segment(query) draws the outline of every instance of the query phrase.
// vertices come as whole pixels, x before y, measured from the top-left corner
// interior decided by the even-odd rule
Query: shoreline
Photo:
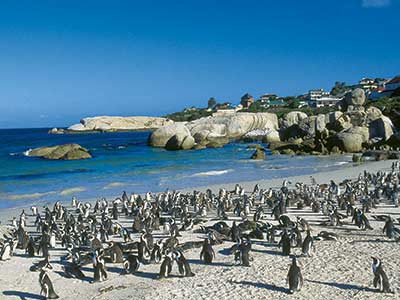
[[[382,231],[383,223],[368,217],[374,230],[368,231],[359,230],[348,218],[342,226],[326,226],[321,224],[329,219],[325,216],[311,211],[309,207],[302,209],[288,207],[288,215],[292,220],[299,216],[307,219],[315,232],[327,230],[340,236],[337,241],[316,241],[316,253],[311,258],[301,257],[301,249],[295,248],[292,253],[298,256],[305,281],[302,290],[294,295],[288,295],[286,279],[290,258],[281,254],[280,249],[264,240],[254,240],[251,252],[252,261],[249,268],[236,266],[232,256],[227,252],[233,244],[230,240],[214,247],[216,257],[211,265],[204,264],[199,258],[200,248],[185,250],[185,256],[190,264],[195,276],[185,278],[178,275],[177,265],[173,266],[171,278],[157,280],[161,264],[141,264],[139,271],[133,275],[123,275],[123,269],[120,263],[107,263],[109,277],[106,281],[92,284],[93,268],[89,265],[81,267],[86,277],[83,281],[65,278],[62,268],[62,258],[66,252],[60,247],[51,251],[51,262],[55,269],[48,273],[59,296],[64,300],[85,299],[107,300],[112,299],[132,299],[133,294],[136,299],[147,300],[176,299],[180,300],[217,298],[225,300],[232,299],[293,299],[302,300],[315,299],[319,300],[330,299],[335,300],[350,299],[393,299],[393,295],[378,293],[372,288],[372,273],[370,267],[370,255],[378,255],[384,259],[384,264],[392,285],[397,293],[400,282],[398,275],[398,243],[387,240]],[[39,299],[40,287],[37,281],[38,273],[29,271],[31,264],[43,259],[39,256],[30,259],[20,250],[8,261],[0,261],[0,266],[4,272],[0,277],[0,283],[3,289],[0,293],[0,299],[15,299],[25,297]],[[338,182],[356,177],[366,169],[370,172],[387,171],[393,162],[389,160],[369,163],[333,171],[321,172],[313,174],[318,183],[326,183],[332,180]],[[282,178],[279,179],[237,182],[248,191],[252,191],[255,183],[259,183],[260,188],[281,187]],[[180,243],[204,240],[204,233],[190,230],[181,232]],[[400,209],[388,203],[381,203],[372,214],[389,214],[400,215]],[[310,174],[301,176],[292,176],[287,178],[294,185],[297,181],[310,182]],[[205,220],[204,226],[213,225],[216,220],[214,211]],[[132,226],[132,219],[121,216],[120,224],[126,227]],[[208,188],[214,191],[223,186],[219,184],[195,188],[203,191]],[[153,233],[157,239],[166,237],[161,230]],[[276,222],[268,213],[264,221]],[[239,217],[231,216],[227,222],[239,221]],[[9,216],[12,212],[19,213],[20,209],[6,210]],[[223,188],[232,189],[235,184],[225,184]],[[194,189],[183,189],[182,192],[192,192]],[[132,233],[135,241],[140,235]],[[5,212],[0,212],[0,217],[6,216]],[[27,210],[31,222],[34,220]]]
[[[233,183],[215,184],[204,186],[200,186],[187,188],[177,189],[183,193],[190,193],[196,190],[203,192],[210,188],[215,194],[221,187],[232,191],[237,183],[247,191],[245,192],[252,191],[255,185],[259,184],[262,189],[271,188],[279,188],[285,178],[294,184],[299,181],[310,183],[310,176],[315,177],[317,183],[329,183],[319,180],[319,178],[327,178],[336,182],[340,182],[346,179],[351,179],[356,178],[359,174],[365,170],[372,172],[376,172],[379,170],[388,170],[391,166],[393,160],[386,160],[384,161],[367,161],[366,163],[358,164],[353,163],[353,166],[347,166],[338,170],[315,172],[304,175],[299,175],[287,177],[288,178],[281,177],[273,179],[266,179],[247,181],[242,181]],[[14,216],[18,217],[23,208],[28,214],[30,211],[30,206],[21,205],[12,208],[0,209],[0,224],[7,225]],[[82,202],[94,203],[98,199],[102,197],[102,195],[94,195],[93,197],[78,199]],[[39,200],[39,203],[32,201],[32,205],[38,205],[38,206],[50,204],[53,204],[57,201],[49,201]],[[122,192],[121,188],[121,194],[110,197],[106,197],[110,200],[121,196]],[[69,204],[71,200],[61,200],[60,202],[64,204]],[[162,191],[149,191],[153,193],[158,193]]]

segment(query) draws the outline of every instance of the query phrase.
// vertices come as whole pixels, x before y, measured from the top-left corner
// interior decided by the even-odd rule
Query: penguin
[[[379,258],[371,257],[373,261],[372,264],[372,268],[374,276],[373,283],[374,287],[379,289],[380,292],[389,293],[393,293],[391,289],[390,288],[390,284],[387,276],[383,269],[381,260]]]
[[[285,229],[284,231],[280,241],[278,245],[278,247],[282,247],[282,253],[285,255],[290,255],[291,249],[291,245],[290,238]]]
[[[71,278],[81,279],[81,280],[85,278],[85,277],[84,273],[80,270],[80,266],[78,264],[74,263],[72,263],[72,264],[64,266],[62,268],[66,276],[66,277]]]
[[[103,251],[101,250],[96,250],[93,256],[93,257],[94,277],[92,283],[99,282],[101,282],[107,280],[108,276],[105,268],[105,264],[103,256]]]
[[[385,224],[383,228],[383,233],[386,233],[386,236],[390,239],[394,238],[398,240],[400,239],[400,230],[394,226],[392,218],[389,216],[387,219]]]
[[[158,240],[155,244],[152,251],[150,261],[153,262],[158,263],[161,261],[162,257],[163,244],[162,240]]]
[[[76,197],[74,197],[76,196],[72,197],[71,201],[71,205],[74,209],[75,208],[78,206],[78,202]]]
[[[200,260],[204,259],[204,262],[211,265],[213,258],[215,258],[215,253],[210,243],[210,241],[207,237],[204,241],[202,251],[201,249],[200,256]]]
[[[34,257],[35,255],[35,245],[34,241],[32,237],[30,237],[29,240],[26,250],[27,254],[28,252],[28,257]]]
[[[35,217],[38,213],[38,210],[36,206],[32,206],[31,209],[33,217],[34,215]]]
[[[50,248],[54,248],[52,249],[56,248],[56,235],[53,233],[51,233],[50,236],[49,245],[50,243]]]
[[[10,242],[6,242],[1,250],[0,256],[0,260],[5,261],[5,260],[9,260],[11,257],[11,247]]]
[[[109,254],[111,258],[111,262],[114,263],[122,263],[123,261],[123,253],[119,245],[118,245],[114,242],[110,242],[110,247],[108,248]]]
[[[240,240],[240,235],[241,235],[239,227],[237,226],[235,220],[232,225],[231,233],[231,237],[233,242],[239,242]]]
[[[123,261],[123,265],[126,274],[133,274],[137,272],[140,266],[140,262],[138,256],[134,255],[130,255]]]
[[[233,246],[235,250],[234,254],[235,258],[235,261],[239,261],[240,265],[248,267],[250,266],[250,258],[249,253],[251,249],[251,243],[250,239],[242,238],[241,243]]]
[[[191,269],[189,263],[186,259],[181,251],[177,250],[176,252],[175,250],[175,259],[178,265],[179,273],[185,277],[192,277],[196,275],[191,271]]]
[[[297,265],[297,261],[296,257],[292,257],[292,263],[289,269],[288,275],[287,280],[288,278],[289,288],[289,293],[292,294],[297,291],[300,291],[302,287],[303,283],[303,278],[302,276],[300,267]]]
[[[311,238],[310,230],[307,230],[307,234],[303,242],[302,247],[302,254],[305,256],[309,257],[311,256],[311,252],[313,249],[313,241],[314,243],[312,236]]]
[[[165,256],[163,261],[160,267],[159,278],[159,279],[166,278],[168,277],[172,270],[173,260],[174,262],[174,256],[172,251]]]
[[[41,292],[40,292],[45,298],[46,299],[58,299],[59,297],[55,292],[53,286],[53,285],[48,275],[45,270],[42,270],[39,275],[39,281],[41,288]]]

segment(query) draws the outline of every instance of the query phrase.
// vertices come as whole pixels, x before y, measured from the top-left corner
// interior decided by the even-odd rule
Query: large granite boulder
[[[299,128],[303,131],[301,135],[303,137],[312,137],[316,135],[316,133],[320,133],[324,131],[326,127],[326,123],[325,116],[324,114],[320,114],[316,116],[311,116],[301,120],[299,123]],[[294,126],[288,128],[288,130],[294,128],[292,127],[297,125],[292,125]]]
[[[228,137],[233,139],[238,138],[253,130],[258,129],[267,130],[276,130],[279,128],[278,121],[276,114],[268,113],[238,113],[233,115],[227,123],[227,131]]]
[[[383,115],[380,109],[376,107],[370,106],[366,111],[368,121],[371,122],[376,120],[382,117]]]
[[[166,147],[168,142],[168,149],[174,150],[183,149],[188,149],[194,140],[195,144],[192,148],[198,149],[202,149],[206,147],[220,147],[226,144],[231,140],[240,138],[249,132],[259,130],[264,132],[272,130],[278,130],[278,120],[276,114],[266,113],[232,113],[232,114],[213,116],[203,118],[186,123],[177,123],[159,128],[152,133],[149,139],[149,145],[155,147]],[[194,139],[189,138],[185,140],[188,135]]]
[[[308,118],[307,114],[304,113],[299,111],[292,111],[294,112],[290,112],[283,116],[283,117],[281,120],[281,129],[283,130],[288,128],[296,124],[297,125],[304,119]]]
[[[358,152],[362,151],[362,146],[364,138],[361,134],[348,132],[341,132],[336,135],[336,138],[337,142],[335,143],[342,151],[350,153]]]
[[[345,94],[345,101],[347,105],[347,106],[360,107],[364,105],[366,100],[366,98],[364,90],[360,88],[357,88],[352,91]]]
[[[83,147],[77,144],[67,144],[63,145],[48,147],[43,147],[34,149],[29,152],[28,156],[45,158],[51,160],[78,160],[91,158],[89,151]]]
[[[183,142],[183,139],[187,136],[191,136],[190,130],[186,127],[184,123],[173,123],[175,124],[168,125],[160,128],[154,131],[150,136],[149,141],[149,145],[153,147],[165,147],[170,139],[175,136],[174,141],[172,141],[169,147],[173,147],[173,143]]]
[[[349,128],[344,131],[345,133],[354,134],[360,135],[362,138],[362,143],[367,143],[370,138],[369,128],[367,127],[356,126]]]
[[[100,116],[87,118],[82,119],[79,124],[72,125],[68,129],[68,131],[84,132],[85,131],[105,131],[109,132],[116,131],[125,131],[148,130],[153,130],[174,123],[173,121],[165,118],[156,117],[138,116],[131,117],[109,116]]]
[[[385,141],[389,139],[393,134],[393,131],[394,127],[391,121],[388,117],[384,116],[381,116],[381,117],[371,122],[369,125],[370,138],[380,138],[384,140]]]

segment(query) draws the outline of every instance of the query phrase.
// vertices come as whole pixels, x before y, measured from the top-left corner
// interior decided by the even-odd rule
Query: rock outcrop
[[[87,118],[82,119],[79,124],[71,125],[73,126],[68,127],[67,132],[96,132],[98,131],[103,132],[126,131],[151,130],[157,129],[164,126],[169,125],[174,123],[173,121],[165,118],[157,117],[136,116],[134,117],[106,116],[100,116]],[[54,133],[59,133],[57,132],[51,132]]]
[[[29,152],[28,156],[35,157],[40,157],[45,159],[54,160],[76,160],[87,159],[92,157],[88,150],[81,146],[77,144],[66,144],[62,145],[47,147],[42,147],[34,149]]]
[[[239,139],[251,131],[259,130],[264,132],[275,131],[279,130],[278,119],[275,114],[267,113],[237,113],[221,116],[212,116],[203,118],[189,122],[179,122],[159,128],[152,133],[149,139],[149,145],[155,147],[163,147],[169,150],[198,149],[209,147],[221,147],[226,144],[231,140]]]

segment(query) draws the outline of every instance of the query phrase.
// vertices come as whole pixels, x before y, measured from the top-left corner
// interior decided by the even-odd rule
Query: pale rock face
[[[369,128],[367,127],[354,126],[344,131],[344,132],[351,134],[357,134],[361,136],[362,137],[362,141],[363,143],[368,141],[370,138]]]
[[[369,121],[373,121],[378,119],[382,117],[383,115],[380,109],[372,106],[366,110],[367,117]]]
[[[229,138],[236,138],[240,137],[253,130],[258,129],[266,130],[269,129],[277,130],[279,128],[277,116],[275,114],[267,113],[238,113],[233,115],[229,121],[227,125],[227,131]]]
[[[162,127],[156,130],[151,134],[149,142],[150,146],[157,147],[166,147],[167,143],[173,136],[177,135],[176,139],[181,140],[179,141],[183,142],[183,140],[186,136],[190,136],[191,134],[189,130],[185,125],[184,123],[178,122],[173,124]]]
[[[142,116],[132,117],[106,116],[97,116],[99,117],[86,118],[82,119],[80,124],[76,124],[69,127],[68,130],[73,131],[112,131],[147,130],[156,129],[166,125],[173,124],[174,122],[165,118],[153,117],[146,117]]]
[[[85,131],[90,129],[86,129],[84,125],[80,123],[79,124],[75,124],[69,127],[68,126],[68,130],[75,131]]]
[[[348,132],[342,132],[337,134],[338,143],[339,148],[344,151],[349,153],[353,153],[362,151],[362,148],[363,138],[360,134]]]
[[[377,138],[375,137],[381,138],[385,141],[387,140],[393,135],[394,131],[393,132],[394,127],[391,120],[387,117],[385,116],[381,116],[381,117],[373,121],[369,124],[370,138]]]
[[[307,114],[304,113],[299,111],[288,112],[282,119],[281,122],[281,129],[285,129],[291,127],[292,125],[299,124],[300,122],[308,117]]]
[[[276,114],[266,113],[234,113],[227,115],[206,117],[186,123],[178,123],[160,128],[153,132],[149,140],[150,145],[156,147],[166,147],[173,150],[182,149],[190,149],[194,147],[200,148],[205,147],[220,147],[229,142],[230,139],[235,139],[241,137],[247,133],[254,130],[261,130],[266,131],[278,129],[278,120]],[[172,138],[171,142],[168,141]]]
[[[279,142],[281,141],[280,136],[278,131],[274,130],[269,130],[265,135],[263,139],[263,142],[266,143],[271,144],[269,143]]]
[[[325,115],[322,114],[318,114],[315,120],[315,130],[319,132],[325,131],[326,125]]]
[[[343,112],[337,111],[333,112],[331,112],[326,114],[325,116],[325,120],[326,124],[334,125],[337,120],[343,115]]]
[[[366,98],[365,93],[363,89],[358,88],[348,93],[347,93],[345,97],[346,104],[349,106],[359,107],[364,105],[365,103]]]

